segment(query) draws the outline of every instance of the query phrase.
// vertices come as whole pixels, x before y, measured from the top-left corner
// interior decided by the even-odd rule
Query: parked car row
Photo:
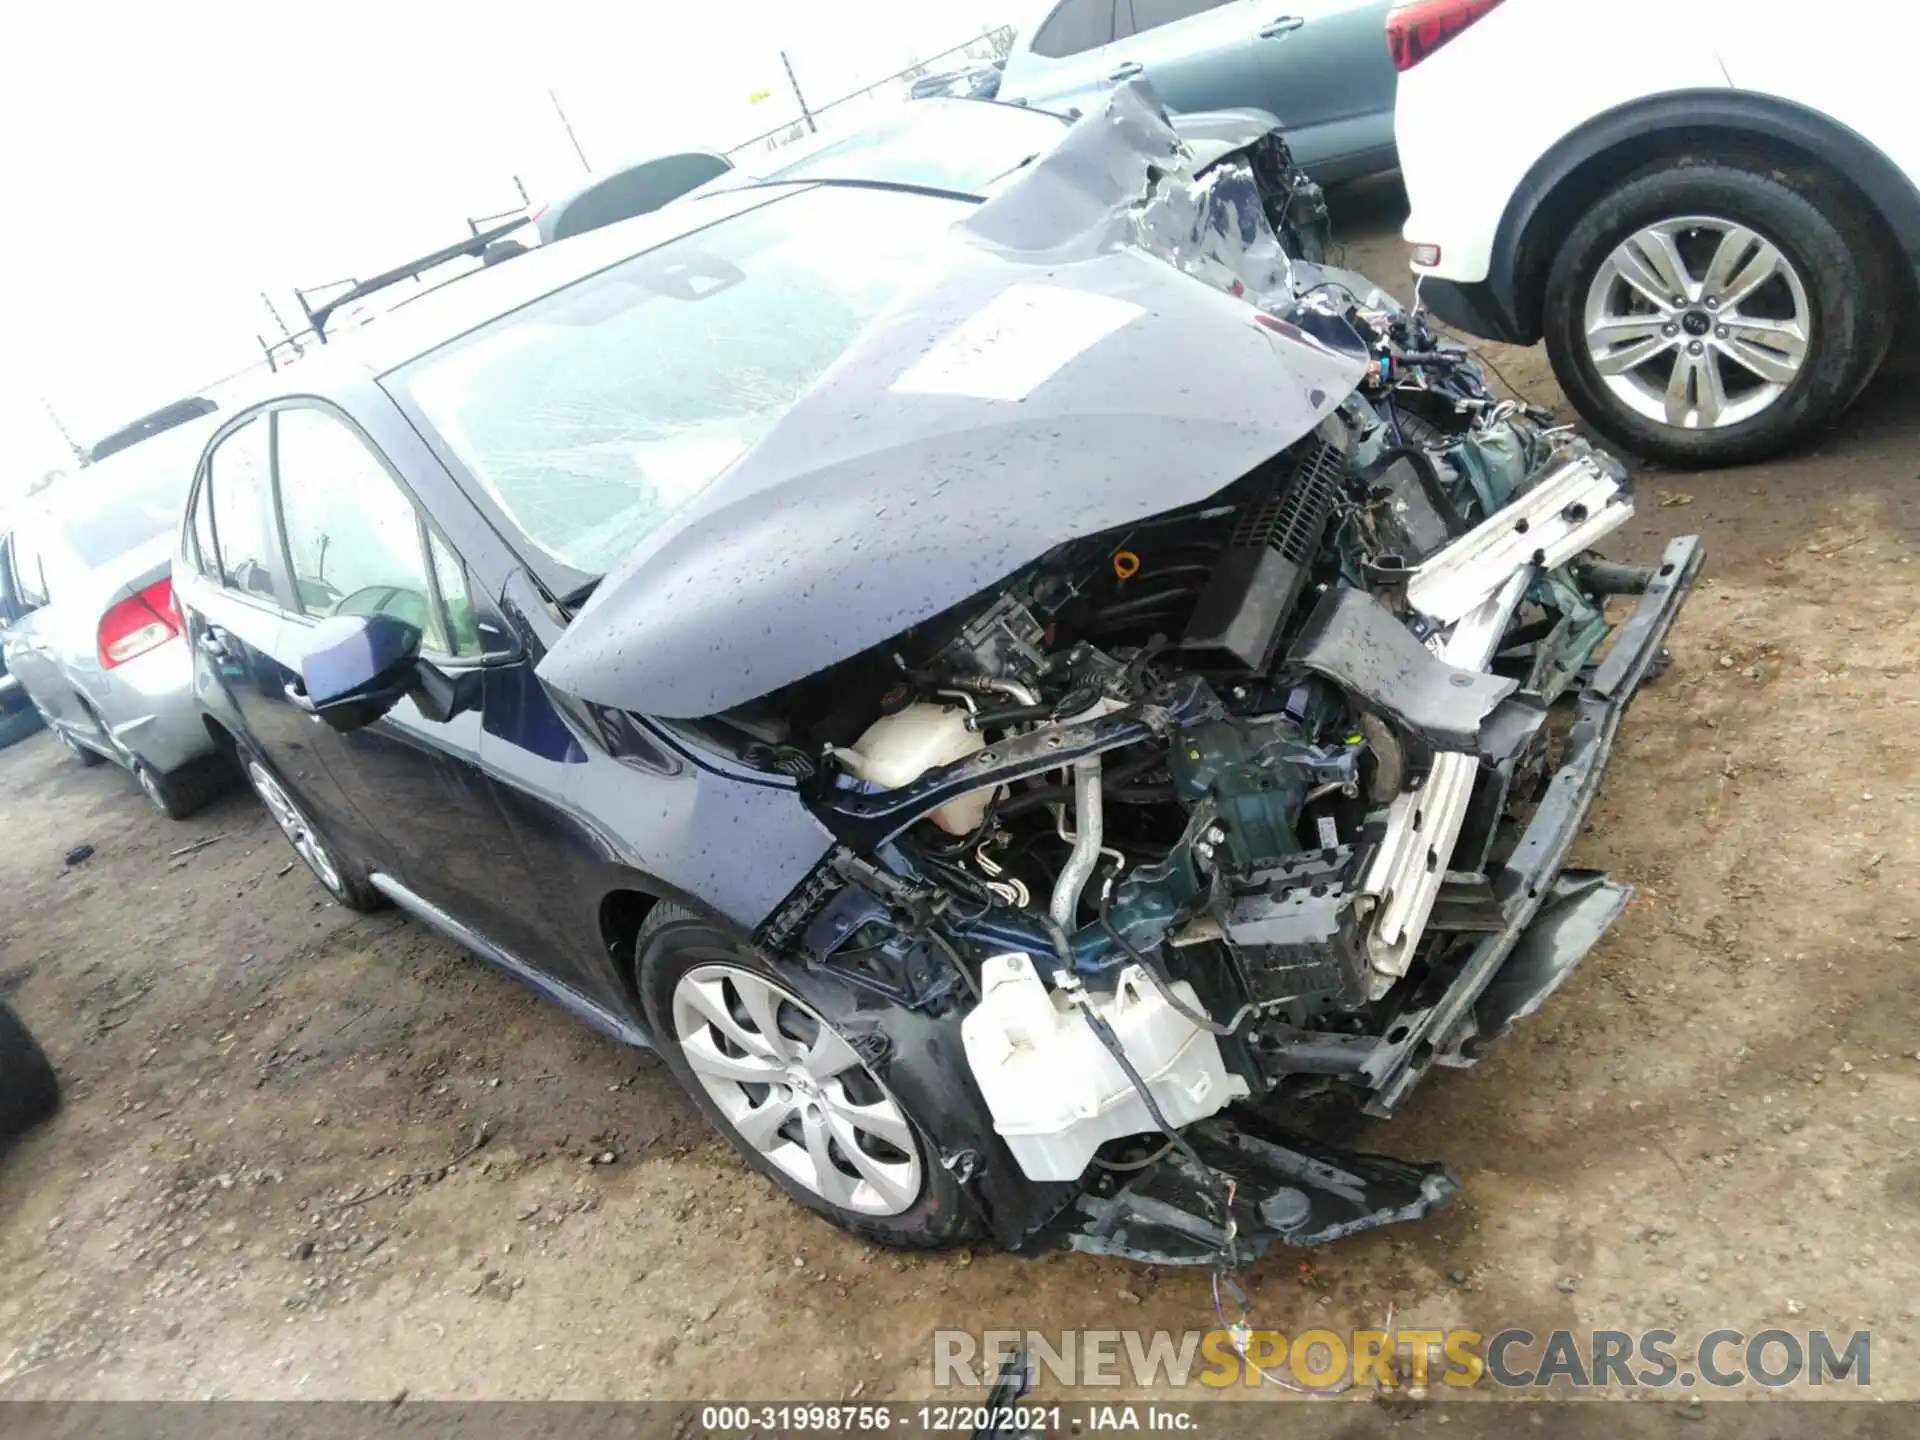
[[[641,215],[690,196],[789,182],[904,184],[979,200],[1058,142],[1073,118],[1066,113],[1020,105],[946,98],[932,99],[888,113],[849,133],[827,135],[789,145],[767,156],[774,164],[740,165],[712,152],[688,152],[662,156],[600,176],[542,207],[535,220],[534,236],[544,244]],[[1221,109],[1175,115],[1171,119],[1200,171],[1240,160],[1252,166],[1266,215],[1293,255],[1322,260],[1330,242],[1324,198],[1319,186],[1303,173],[1277,118],[1260,109]]]
[[[1399,166],[1413,206],[1406,230],[1425,305],[1446,324],[1474,337],[1546,346],[1562,390],[1598,435],[1639,455],[1686,467],[1758,461],[1832,424],[1874,376],[1904,315],[1913,314],[1920,253],[1920,128],[1901,99],[1900,46],[1854,43],[1875,33],[1880,13],[1861,0],[1842,0],[1810,28],[1786,8],[1713,0],[1676,14],[1657,0],[1634,0],[1598,13],[1566,0],[1048,0],[1022,25],[1006,61],[927,79],[916,94],[989,96],[1070,119],[1127,80],[1144,77],[1184,125],[1206,113],[1255,110],[1271,116],[1303,170],[1323,185]],[[738,168],[722,154],[667,155],[594,179],[541,214],[537,232],[549,240],[648,211],[699,188],[798,178],[816,164],[846,165],[848,147],[874,150],[862,164],[878,179],[889,142],[876,128],[773,153],[779,165]],[[968,189],[990,180],[961,145],[949,151]],[[931,132],[900,121],[910,151],[925,164]]]
[[[341,340],[227,409],[174,488],[169,596],[129,557],[104,610],[80,609],[104,673],[119,644],[177,664],[205,739],[238,765],[319,885],[349,908],[398,905],[626,1045],[654,1048],[747,1163],[831,1221],[885,1245],[932,1246],[984,1234],[1017,1251],[1057,1244],[1168,1263],[1220,1265],[1426,1213],[1458,1188],[1450,1170],[1321,1147],[1290,1127],[1323,1091],[1388,1114],[1435,1064],[1467,1065],[1548,997],[1622,908],[1625,887],[1565,865],[1622,721],[1699,569],[1698,542],[1676,539],[1656,567],[1608,565],[1592,549],[1633,511],[1616,463],[1489,391],[1474,364],[1361,276],[1287,254],[1274,227],[1271,147],[1200,163],[1143,84],[1127,83],[1038,147],[960,188],[947,149],[864,176],[857,146],[821,174],[708,191],[473,272]],[[58,721],[64,740],[115,757],[139,730],[96,711]],[[151,621],[106,624],[131,599]]]

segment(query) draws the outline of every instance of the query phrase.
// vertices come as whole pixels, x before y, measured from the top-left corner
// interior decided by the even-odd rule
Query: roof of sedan
[[[500,317],[639,254],[733,216],[814,187],[796,184],[724,192],[705,196],[527,251],[505,263],[487,266],[438,287],[360,327],[338,330],[299,364],[275,374],[248,400],[257,402],[278,395],[312,393],[328,371],[358,377],[384,374]]]

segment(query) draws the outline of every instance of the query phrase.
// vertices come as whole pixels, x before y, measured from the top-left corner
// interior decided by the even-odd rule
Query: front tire
[[[1685,159],[1632,178],[1594,205],[1570,231],[1551,267],[1544,297],[1543,323],[1549,359],[1567,396],[1598,433],[1627,450],[1677,467],[1700,468],[1747,463],[1770,456],[1835,418],[1869,378],[1883,342],[1872,281],[1885,270],[1867,228],[1828,188],[1789,184],[1774,172],[1711,160]]]
[[[819,991],[811,1002],[748,942],[723,925],[681,906],[662,902],[649,914],[637,937],[635,953],[640,992],[659,1052],[699,1109],[755,1170],[771,1179],[795,1200],[843,1229],[891,1249],[927,1249],[958,1242],[977,1228],[964,1196],[931,1143],[833,1021]]]

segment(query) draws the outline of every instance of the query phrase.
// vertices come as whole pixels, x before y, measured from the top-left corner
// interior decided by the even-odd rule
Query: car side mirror
[[[336,616],[319,624],[301,664],[304,694],[290,697],[341,733],[360,729],[384,716],[415,684],[423,632],[416,626],[387,614]]]
[[[411,696],[424,719],[440,724],[481,706],[485,676],[477,669],[448,674],[420,657],[422,634],[418,627],[390,615],[379,614],[336,616],[318,625],[302,664],[303,690],[289,698],[342,733],[361,729],[386,715],[402,697]]]

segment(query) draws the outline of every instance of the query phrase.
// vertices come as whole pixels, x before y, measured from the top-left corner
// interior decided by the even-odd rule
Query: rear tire
[[[388,898],[371,885],[366,867],[347,856],[308,817],[275,774],[260,757],[243,749],[238,757],[247,780],[296,853],[329,896],[347,908],[360,913],[374,913],[389,906]]]
[[[83,768],[93,768],[105,763],[105,756],[76,740],[66,730],[59,730],[58,734],[62,743]]]
[[[677,904],[661,902],[649,913],[636,938],[635,953],[640,993],[658,1052],[703,1114],[751,1166],[798,1202],[842,1229],[889,1249],[930,1249],[958,1243],[978,1231],[974,1213],[930,1141],[833,1025],[826,994],[808,985],[808,996],[731,928]],[[759,1059],[766,1031],[743,1008],[746,989],[774,1002],[759,1014],[773,1019],[776,1038],[771,1048],[796,1057],[787,1062]],[[729,1060],[767,1069],[768,1082],[734,1083],[712,1071]],[[742,1007],[724,1029],[700,1019],[712,996]],[[741,1131],[776,1108],[787,1118],[777,1128],[767,1125],[757,1143]],[[842,1044],[841,1058],[812,1067],[799,1057],[817,1055],[823,1039]],[[831,1170],[826,1186],[852,1203],[837,1202],[810,1178],[824,1155]],[[810,1075],[836,1065],[832,1078],[815,1086]],[[737,1121],[721,1108],[728,1098],[743,1112]],[[872,1116],[871,1124],[848,1125],[848,1114]],[[689,1056],[705,1057],[705,1080]],[[736,1033],[751,1044],[730,1043]],[[860,1153],[848,1160],[847,1143]],[[718,1101],[709,1084],[724,1092]]]
[[[1873,287],[1890,273],[1868,226],[1834,187],[1805,179],[1793,183],[1762,163],[1683,158],[1630,179],[1590,207],[1564,240],[1547,279],[1543,308],[1544,337],[1555,374],[1575,408],[1606,439],[1639,455],[1684,469],[1751,463],[1774,454],[1836,418],[1870,378],[1892,332]],[[1670,335],[1673,347],[1635,365],[1630,372],[1647,392],[1636,409],[1617,367],[1603,377],[1589,333],[1594,298],[1620,248],[1665,225],[1693,226],[1701,216],[1745,229],[1777,252],[1805,299],[1804,351],[1793,374],[1767,403],[1742,417],[1744,387],[1759,378],[1714,343],[1727,337],[1700,302],[1675,307],[1674,324],[1645,338],[1650,345]],[[1723,378],[1727,399],[1720,412],[1738,417],[1713,426],[1706,421],[1704,396],[1692,427],[1657,416],[1661,380],[1700,350]],[[1615,367],[1636,341],[1621,338],[1606,358]],[[1661,318],[1647,306],[1647,315],[1621,315],[1621,321]],[[1705,276],[1705,261],[1693,261],[1691,280]],[[1711,232],[1687,227],[1679,242]],[[1736,321],[1731,343],[1744,343]],[[1748,324],[1773,323],[1756,316]]]
[[[0,1000],[0,1142],[11,1138],[54,1115],[59,1103],[59,1083],[50,1062],[22,1020],[4,1000]]]
[[[223,756],[201,756],[167,774],[159,774],[143,761],[135,761],[135,776],[148,800],[170,819],[183,820],[198,812],[229,788],[234,778],[230,762]]]

